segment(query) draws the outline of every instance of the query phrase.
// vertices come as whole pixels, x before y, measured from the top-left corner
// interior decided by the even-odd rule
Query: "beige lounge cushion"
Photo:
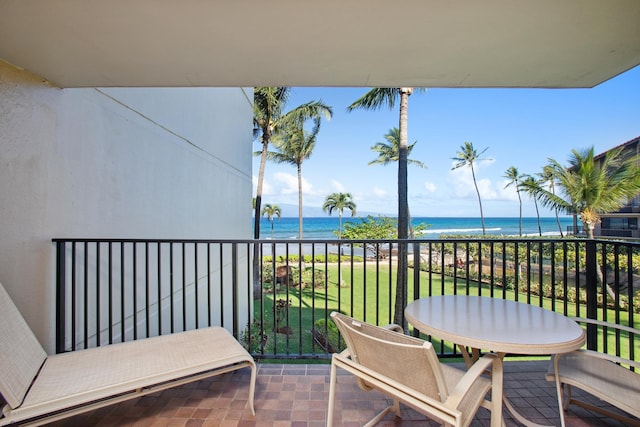
[[[15,408],[21,404],[28,390],[47,356],[44,350],[2,285],[0,285],[0,393],[10,407]]]
[[[212,327],[168,335],[55,355],[48,358],[29,393],[21,406],[12,412],[16,416],[23,411],[35,414],[50,412],[145,387],[231,365],[235,363],[245,363],[252,358],[226,329],[219,327]]]

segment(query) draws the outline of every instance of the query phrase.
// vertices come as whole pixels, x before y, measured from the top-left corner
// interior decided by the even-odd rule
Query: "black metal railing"
[[[638,294],[639,243],[577,239],[464,239],[355,241],[321,240],[172,240],[104,239],[53,239],[57,249],[57,352],[69,351],[214,325],[226,327],[258,358],[324,358],[342,346],[329,318],[330,311],[337,310],[375,324],[389,324],[393,318],[397,268],[396,257],[399,243],[408,245],[409,263],[407,290],[408,301],[431,295],[456,294],[480,295],[514,300],[547,308],[565,315],[596,318],[636,327],[640,322],[640,298]],[[637,337],[618,336],[609,351],[637,353]],[[450,343],[434,342],[441,356],[459,356],[458,350]],[[604,346],[595,329],[588,329],[588,346],[595,349]],[[260,256],[259,271],[253,274],[253,253]]]

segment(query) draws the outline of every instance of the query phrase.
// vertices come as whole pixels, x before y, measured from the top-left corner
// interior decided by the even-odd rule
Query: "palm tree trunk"
[[[522,236],[522,203],[520,193],[517,187],[518,184],[516,183],[516,189],[519,201],[519,236]]]
[[[611,287],[606,281],[601,266],[597,265],[596,268],[598,286],[600,287],[604,284],[607,293],[614,301],[616,297],[615,293]],[[594,239],[594,232],[595,224],[582,222],[585,229],[588,239]],[[603,261],[604,265],[607,261]],[[606,268],[606,264],[604,267],[602,268]],[[602,302],[605,304],[607,302]]]
[[[411,88],[401,88],[399,128],[400,138],[398,149],[398,239],[406,239],[408,235],[408,226],[407,175],[407,167],[408,133],[407,129],[408,125],[408,100],[411,93]]]
[[[338,252],[338,271],[339,273],[338,284],[339,288],[343,284],[342,273],[341,258],[342,246],[340,246],[340,250]],[[342,209],[339,209],[339,240],[341,240],[342,222]]]
[[[539,236],[542,236],[541,226],[540,217],[537,201],[534,197],[534,203],[536,211],[537,217],[537,221],[539,233]]]
[[[555,209],[555,215],[558,227],[560,234],[561,237],[565,237],[564,236],[561,224],[559,218],[558,209]],[[555,196],[555,190],[553,185],[551,185],[551,191]]]
[[[259,239],[260,235],[260,219],[261,201],[263,186],[264,173],[266,162],[269,137],[269,132],[263,132],[263,142],[257,187],[256,196],[254,218],[254,239]],[[260,278],[261,274],[261,261],[260,244],[253,244],[253,292],[254,296],[259,295],[261,292]]]
[[[299,208],[298,206],[299,216],[299,239],[302,240],[303,238],[303,216],[302,193],[302,185],[301,166],[299,163],[297,167],[298,187],[298,202]],[[300,247],[300,260],[302,267],[300,274],[300,278],[302,278],[302,269],[304,269],[304,255],[303,246],[301,242]]]
[[[559,216],[557,208],[555,211],[555,215],[558,227],[560,234],[561,237],[565,237],[564,236],[561,223],[560,224]]]
[[[480,212],[482,228],[483,232],[483,236],[486,235],[485,224],[484,220],[483,211],[480,194],[477,184],[474,170],[473,165],[472,163],[471,166],[472,176],[477,195],[479,203]]]
[[[301,168],[299,164],[297,169],[298,189],[298,202],[299,224],[299,239],[302,240],[303,238],[303,218],[302,195],[302,187]]]
[[[260,234],[260,219],[261,201],[263,189],[263,184],[265,167],[267,158],[268,142],[269,135],[263,132],[261,157],[259,169],[259,173],[257,185],[255,206],[254,227],[254,238],[259,240]]]
[[[407,168],[408,132],[407,133],[408,121],[408,100],[413,88],[400,88],[400,108],[399,127],[400,139],[398,147],[399,154],[398,159],[398,242],[396,296],[394,308],[394,323],[401,325],[405,328],[404,315],[404,308],[407,302],[408,262],[408,249],[406,241],[408,234]]]

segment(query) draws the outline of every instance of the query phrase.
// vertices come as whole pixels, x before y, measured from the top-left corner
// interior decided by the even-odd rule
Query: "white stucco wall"
[[[54,350],[55,291],[54,276],[55,253],[51,239],[68,237],[185,238],[251,238],[251,88],[176,88],[62,89],[51,87],[39,78],[0,62],[0,281],[14,300],[47,351]]]

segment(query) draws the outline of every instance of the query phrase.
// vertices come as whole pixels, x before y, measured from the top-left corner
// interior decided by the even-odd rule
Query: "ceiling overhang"
[[[38,75],[61,87],[112,87],[267,86],[458,87],[532,87],[555,88],[592,87],[640,64],[640,0],[400,0],[335,0],[315,1],[293,0],[113,0],[1,0],[0,5],[0,59]]]

